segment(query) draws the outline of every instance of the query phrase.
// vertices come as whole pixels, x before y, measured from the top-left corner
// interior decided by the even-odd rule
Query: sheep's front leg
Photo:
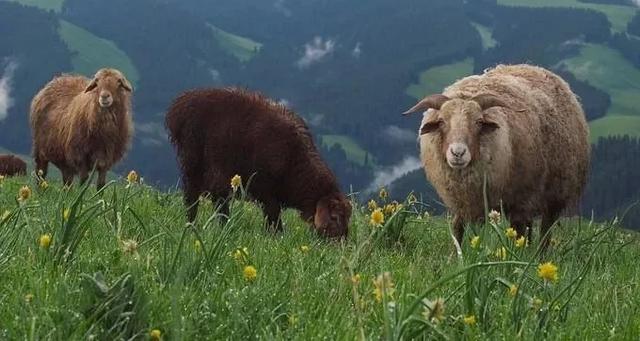
[[[103,168],[102,168],[98,170],[98,177],[97,181],[96,188],[98,191],[102,189],[105,185],[106,181],[106,176],[107,170]]]
[[[453,230],[454,236],[459,245],[462,246],[462,242],[464,233],[464,222],[461,216],[457,214],[454,215],[452,226],[453,224]]]

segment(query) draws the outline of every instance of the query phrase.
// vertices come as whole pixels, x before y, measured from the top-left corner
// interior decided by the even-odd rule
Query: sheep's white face
[[[476,102],[469,100],[453,99],[444,103],[440,110],[436,110],[425,116],[422,123],[420,131],[420,135],[431,134],[437,134],[436,140],[447,163],[452,169],[459,170],[468,167],[474,159],[478,158],[482,136],[490,133],[499,127],[498,125],[487,117]]]
[[[85,93],[94,91],[97,95],[97,101],[100,107],[105,108],[110,108],[118,99],[122,100],[126,94],[132,91],[131,85],[121,72],[114,69],[100,69],[85,90]]]

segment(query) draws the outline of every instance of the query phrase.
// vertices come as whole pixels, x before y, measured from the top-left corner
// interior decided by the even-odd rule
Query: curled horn
[[[435,94],[426,97],[414,106],[408,110],[401,114],[403,115],[407,115],[414,112],[421,111],[425,111],[431,108],[439,110],[444,103],[451,99],[445,95],[439,94]]]
[[[490,108],[495,107],[507,107],[507,106],[503,101],[496,97],[492,95],[488,94],[482,94],[476,96],[472,98],[472,101],[478,103],[483,111]]]

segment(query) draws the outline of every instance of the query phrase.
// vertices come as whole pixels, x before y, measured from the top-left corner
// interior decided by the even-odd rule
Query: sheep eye
[[[494,122],[482,120],[478,120],[477,123],[480,129],[481,134],[482,133],[489,133],[499,128],[498,124]]]
[[[439,121],[427,122],[422,126],[420,131],[420,135],[431,133],[438,130],[444,122],[441,120],[437,120]]]

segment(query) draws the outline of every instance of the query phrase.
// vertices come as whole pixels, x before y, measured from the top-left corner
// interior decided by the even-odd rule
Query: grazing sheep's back
[[[274,222],[279,215],[280,207],[291,207],[300,210],[305,220],[314,219],[321,202],[326,201],[335,204],[336,210],[349,203],[341,192],[334,175],[321,158],[304,121],[285,107],[275,103],[262,95],[234,88],[219,89],[202,89],[189,91],[175,99],[167,114],[165,122],[170,140],[176,148],[182,174],[186,203],[193,208],[198,195],[207,192],[217,198],[225,198],[230,192],[230,180],[236,173],[249,182],[249,192],[252,197],[261,202],[270,221]],[[346,225],[335,231],[318,231],[327,234],[345,234]],[[189,211],[189,220],[195,219],[195,208]]]

